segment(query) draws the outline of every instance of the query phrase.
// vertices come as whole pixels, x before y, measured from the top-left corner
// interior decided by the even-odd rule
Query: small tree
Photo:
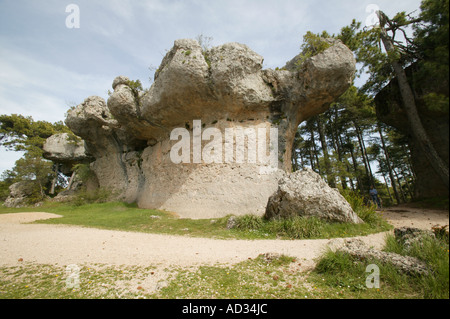
[[[54,172],[52,169],[53,163],[43,159],[41,154],[38,150],[33,152],[28,152],[20,159],[16,161],[15,166],[13,170],[16,174],[15,181],[24,181],[30,184],[33,190],[30,200],[32,202],[36,202],[45,198],[45,193],[47,186],[54,176]]]

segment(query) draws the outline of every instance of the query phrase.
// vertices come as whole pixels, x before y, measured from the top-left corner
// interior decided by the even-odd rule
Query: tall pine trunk
[[[394,195],[398,204],[400,203],[400,198],[394,180],[394,178],[390,161],[389,153],[388,153],[382,131],[380,123],[378,121],[377,126],[378,130],[382,144],[382,146],[384,153],[388,170],[389,176],[392,183],[393,191],[394,191]]]
[[[397,60],[391,60],[391,64],[396,75],[403,103],[404,109],[407,115],[411,133],[414,137],[419,147],[431,166],[447,188],[449,187],[449,170],[448,165],[442,160],[430,140],[427,133],[424,128],[420,119],[416,106],[414,94],[408,81],[405,70],[403,68]],[[386,23],[390,22],[385,14],[378,10],[378,16],[380,21],[381,39],[388,54],[395,54],[395,48],[392,40],[387,33],[385,26]]]
[[[335,180],[334,176],[333,176],[331,168],[331,164],[328,151],[328,147],[326,141],[323,124],[321,119],[320,116],[317,116],[317,124],[319,135],[320,141],[322,146],[322,150],[324,158],[325,168],[325,172],[329,186],[334,188],[336,187]]]

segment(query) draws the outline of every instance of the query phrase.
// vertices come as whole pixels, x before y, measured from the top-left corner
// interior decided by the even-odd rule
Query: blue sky
[[[0,114],[20,114],[49,122],[63,121],[67,110],[70,106],[79,104],[88,96],[97,95],[106,99],[113,80],[118,75],[125,75],[132,79],[140,79],[144,87],[150,87],[153,73],[148,67],[158,67],[167,50],[172,47],[174,40],[182,38],[194,38],[200,34],[214,38],[211,45],[218,45],[228,42],[238,42],[246,44],[253,50],[264,57],[264,68],[281,67],[298,53],[304,35],[307,31],[337,33],[354,19],[365,23],[371,13],[365,10],[373,3],[390,16],[400,11],[410,12],[419,9],[420,0],[271,0],[71,0],[67,1],[59,0],[0,0]],[[13,167],[20,154],[0,148],[0,173]],[[80,28],[67,28],[66,19],[71,13],[65,10],[70,3],[79,7]]]

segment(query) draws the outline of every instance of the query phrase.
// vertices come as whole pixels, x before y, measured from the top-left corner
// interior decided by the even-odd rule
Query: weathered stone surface
[[[367,247],[363,241],[359,239],[349,239],[345,241],[343,246],[338,249],[338,250],[351,255],[361,260],[365,260],[367,259],[374,258],[379,260],[383,263],[388,263],[399,269],[401,271],[408,274],[419,275],[427,275],[430,271],[429,267],[422,261],[416,258],[408,256],[404,256],[394,253],[381,251],[371,248]]]
[[[327,220],[338,222],[359,223],[363,222],[353,211],[350,205],[340,193],[337,189],[332,188],[316,173],[310,169],[295,172],[282,178],[279,182],[278,190],[269,199],[265,214],[265,218],[285,218],[297,216],[316,217]]]
[[[92,157],[86,153],[84,142],[83,140],[79,140],[71,139],[69,133],[61,133],[50,136],[45,142],[43,146],[44,153],[43,156],[47,159],[60,163],[75,163],[79,162],[88,161],[92,159]]]
[[[409,227],[402,227],[400,228],[395,228],[394,233],[395,237],[398,242],[402,243],[406,250],[409,250],[413,244],[418,243],[420,244],[424,239],[429,238],[435,239],[436,237],[432,231]]]
[[[291,149],[296,130],[300,122],[314,115],[324,112],[333,101],[349,87],[355,71],[355,62],[352,52],[339,41],[324,52],[306,61],[299,70],[262,70],[263,58],[243,44],[229,43],[204,51],[195,40],[184,39],[175,41],[173,48],[167,53],[155,74],[155,81],[148,91],[137,95],[127,84],[128,78],[121,76],[115,79],[113,85],[114,91],[106,103],[101,97],[90,97],[74,109],[68,111],[66,123],[73,132],[85,140],[87,151],[96,159],[91,165],[102,187],[107,187],[120,194],[122,199],[137,202],[139,206],[174,211],[183,217],[200,218],[225,216],[229,214],[264,214],[267,199],[278,188],[278,179],[287,171],[291,170]],[[194,120],[200,120],[202,133],[207,129],[218,129],[223,135],[226,128],[251,129],[265,129],[276,128],[278,132],[278,162],[274,166],[259,162],[252,162],[246,153],[243,161],[237,161],[234,154],[231,161],[207,162],[203,159],[197,163],[193,163],[194,151],[191,146],[190,163],[175,164],[170,157],[170,150],[176,142],[169,138],[174,128],[186,128],[192,140],[195,135]],[[209,140],[204,138],[202,144],[202,150]],[[222,148],[226,147],[226,139],[221,140]]]

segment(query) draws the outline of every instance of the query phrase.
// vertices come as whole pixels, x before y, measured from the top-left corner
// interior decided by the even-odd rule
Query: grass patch
[[[96,265],[84,265],[79,267],[78,276],[79,280],[77,285],[71,285],[72,281],[67,282],[70,273],[66,272],[66,267],[54,265],[48,265],[29,263],[25,263],[19,266],[0,267],[0,299],[101,299],[138,298],[146,298],[151,297],[145,289],[145,280],[155,272],[155,268],[151,267],[124,266],[119,267],[95,264]]]
[[[378,216],[376,222],[360,224],[340,223],[329,222],[312,217],[294,217],[283,219],[278,219],[268,220],[262,217],[252,216],[236,217],[236,232],[253,234],[254,238],[268,238],[291,239],[317,239],[362,236],[392,229],[392,226]]]
[[[178,298],[213,299],[286,299],[313,298],[318,297],[314,292],[305,282],[304,277],[291,267],[296,264],[296,259],[288,256],[278,256],[268,261],[262,255],[255,259],[250,259],[232,266],[220,265],[185,269],[175,268],[170,270],[153,267],[93,265],[84,265],[79,268],[79,288],[67,287],[66,282],[68,277],[65,267],[27,263],[12,267],[0,267],[0,299],[117,299],[122,298],[174,299]]]
[[[312,217],[303,217],[299,216],[282,219],[274,219],[268,220],[263,217],[249,215],[236,217],[236,229],[242,232],[253,233],[255,237],[268,238],[299,239],[315,239],[345,237],[364,236],[369,234],[391,230],[393,227],[385,221],[380,213],[376,212],[375,206],[366,206],[362,197],[350,192],[345,192],[344,196],[350,204],[355,212],[364,222],[363,224],[358,224],[331,222]]]
[[[397,253],[404,256],[408,255],[409,256],[415,257],[427,263],[432,270],[432,274],[418,278],[419,284],[423,293],[423,298],[432,299],[449,299],[449,246],[448,237],[440,237],[439,235],[435,238],[429,237],[425,237],[421,240],[414,243],[407,249],[402,244],[397,241],[393,235],[389,235],[386,242],[385,251]]]
[[[175,279],[167,287],[162,289],[158,294],[158,298],[166,298],[171,299],[175,298],[216,299],[298,299],[308,297],[314,297],[309,288],[304,283],[304,277],[290,267],[295,264],[296,260],[291,257],[282,255],[268,261],[261,255],[254,259],[250,259],[233,266],[202,266],[195,270],[186,270],[179,272]]]
[[[56,224],[64,224],[115,230],[162,234],[166,234],[223,239],[311,239],[362,236],[373,233],[385,231],[392,228],[387,222],[382,219],[379,213],[372,211],[360,217],[367,222],[363,224],[331,223],[315,218],[307,218],[297,217],[288,219],[272,220],[267,220],[262,217],[248,215],[236,217],[236,227],[232,229],[227,229],[227,222],[231,215],[226,217],[214,219],[182,219],[171,213],[155,210],[138,208],[136,204],[129,204],[121,202],[92,203],[82,205],[77,201],[71,204],[49,202],[39,207],[8,208],[1,206],[0,213],[29,212],[38,211],[59,214],[63,218],[59,218],[37,221],[35,223]]]
[[[0,207],[0,213],[8,213],[37,211],[57,214],[63,217],[59,218],[37,221],[34,223],[55,224],[63,224],[114,230],[162,234],[185,235],[196,237],[227,238],[236,238],[235,234],[226,229],[226,218],[214,220],[202,220],[182,219],[171,213],[155,210],[138,208],[136,204],[129,204],[121,202],[109,202],[105,203],[97,203],[81,205],[75,204],[71,205],[56,203],[48,203],[38,208],[34,207],[22,208],[12,208]]]
[[[429,275],[408,275],[401,272],[391,265],[382,263],[378,260],[372,259],[362,261],[345,253],[328,251],[320,258],[315,269],[310,276],[311,280],[319,287],[326,298],[351,298],[372,299],[381,298],[385,299],[398,298],[449,299],[449,270],[448,243],[443,239],[426,239],[415,244],[408,250],[390,234],[386,241],[385,251],[393,252],[418,258],[422,260],[429,265],[432,271]],[[369,273],[365,269],[370,263],[378,266],[380,270],[380,289],[367,288],[365,281]]]

